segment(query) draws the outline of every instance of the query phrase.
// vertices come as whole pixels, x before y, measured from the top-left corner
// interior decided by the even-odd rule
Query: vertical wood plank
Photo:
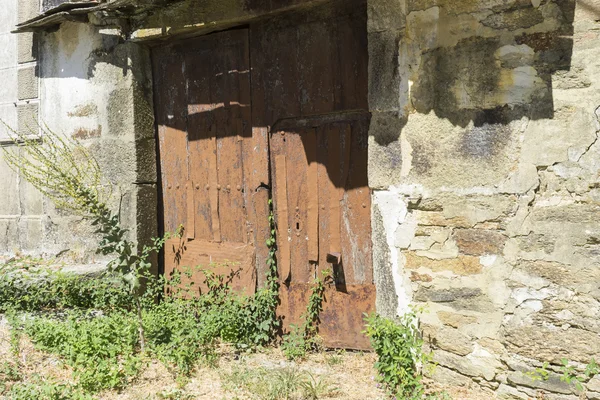
[[[196,239],[213,240],[209,182],[210,160],[213,151],[211,139],[211,127],[214,123],[214,108],[210,92],[211,68],[211,52],[205,49],[210,47],[210,42],[205,39],[195,43],[185,55],[187,70],[187,103],[188,115],[187,119],[188,135],[188,153],[190,169],[190,178],[196,186],[194,191],[195,213],[194,220],[195,224],[194,235]]]
[[[187,198],[187,219],[185,227],[186,238],[189,240],[195,239],[195,206],[194,185],[192,180],[188,180],[186,184]]]
[[[368,186],[367,171],[368,120],[354,122],[352,126],[351,142],[344,145],[351,147],[351,153],[346,194],[344,201],[342,235],[342,246],[345,259],[344,267],[347,284],[373,284],[373,273],[371,251],[372,246],[371,235],[371,193]]]
[[[329,144],[328,127],[320,126],[315,129],[316,133],[317,147],[317,164],[318,178],[319,218],[319,256],[318,273],[330,267],[327,261],[327,255],[330,251],[330,213],[329,209],[332,186],[330,182],[331,178],[329,172],[329,158],[330,156],[328,148]]]
[[[157,115],[158,135],[161,169],[161,182],[164,223],[164,232],[174,232],[180,224],[186,224],[186,195],[185,184],[188,178],[188,167],[186,121],[185,79],[182,71],[183,59],[180,55],[171,56],[171,48],[167,48],[157,53],[154,58],[154,71],[160,84],[156,89],[156,103],[161,112]]]
[[[307,188],[308,192],[307,211],[307,224],[308,248],[308,260],[315,262],[319,262],[319,196],[318,177],[317,146],[316,129],[309,129],[305,135],[305,146],[304,151],[306,152],[308,165],[307,174]]]
[[[211,135],[210,140],[211,146],[211,150],[208,155],[209,157],[209,193],[211,208],[211,223],[213,235],[213,240],[216,242],[221,242],[221,233],[219,215],[219,198],[218,189],[217,160],[216,135],[214,125],[211,128]]]
[[[329,225],[330,239],[329,246],[330,253],[341,253],[340,224],[340,193],[339,189],[341,185],[341,176],[340,165],[341,161],[340,146],[340,130],[338,126],[334,126],[328,133],[328,149],[329,153],[328,166],[328,172],[330,177],[329,184],[329,212],[330,218]]]
[[[289,226],[288,207],[287,184],[287,169],[286,156],[282,154],[275,156],[275,167],[277,191],[276,190],[277,204],[277,217],[279,245],[280,261],[279,259],[280,273],[280,280],[287,281],[290,276],[291,269],[290,258]]]
[[[309,196],[307,182],[308,164],[307,155],[305,149],[305,143],[306,138],[304,129],[299,129],[295,132],[286,132],[284,140],[285,140],[286,167],[288,174],[287,197],[288,203],[290,230],[290,247],[291,253],[290,257],[292,268],[292,278],[293,282],[302,282],[307,283],[312,281],[314,277],[314,268],[309,264],[307,233],[307,209]]]

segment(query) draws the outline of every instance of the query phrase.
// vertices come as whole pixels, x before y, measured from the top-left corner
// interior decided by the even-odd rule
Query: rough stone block
[[[444,311],[438,311],[437,314],[438,317],[443,324],[448,325],[455,328],[459,328],[465,325],[473,324],[477,322],[477,318],[472,316],[465,315]]]
[[[376,293],[376,307],[377,313],[386,317],[393,317],[397,316],[398,304],[398,295],[394,286],[394,279],[392,273],[392,266],[390,260],[390,249],[387,243],[386,232],[381,213],[377,205],[374,205],[372,213],[372,227],[373,249],[373,264],[374,282],[377,288]]]
[[[39,121],[38,123],[39,103],[30,103],[28,104],[22,104],[18,105],[17,110],[18,126],[18,130],[21,134],[30,135],[37,135],[39,132]]]
[[[20,249],[27,251],[39,251],[43,239],[42,228],[42,223],[40,218],[20,218],[18,226],[18,240]]]
[[[414,300],[418,302],[430,302],[447,304],[457,310],[469,310],[484,313],[489,313],[494,311],[498,308],[492,302],[490,298],[481,292],[480,288],[472,288],[466,287],[443,289],[439,289],[432,287],[425,287],[423,286],[418,288],[414,295]]]
[[[18,175],[4,162],[2,153],[0,153],[0,176],[2,177],[0,180],[0,215],[16,215],[20,214],[19,205],[18,179]],[[14,146],[8,150],[13,151],[17,150]],[[2,235],[0,232],[0,238]]]
[[[556,363],[560,364],[563,357],[571,361],[587,363],[593,358],[597,358],[600,347],[600,338],[597,333],[582,329],[572,327],[568,329],[553,328],[544,326],[524,325],[526,326],[509,326],[506,331],[505,338],[509,350],[517,354],[534,359]]]
[[[18,249],[18,244],[16,238],[18,238],[18,225],[16,217],[10,218],[4,218],[0,217],[0,252],[11,253]]]
[[[22,33],[17,35],[17,45],[18,63],[23,63],[32,62],[36,60],[38,51],[37,44],[37,36],[32,33]]]
[[[369,177],[369,187],[376,188],[386,189],[390,186],[396,184],[401,180],[402,166],[402,152],[400,139],[400,135],[404,125],[403,120],[399,117],[397,112],[373,112],[369,129],[369,143],[368,147],[369,155],[369,167],[368,171]]]
[[[590,391],[596,392],[600,392],[600,376],[598,375],[596,375],[585,384],[586,388]]]
[[[406,259],[405,268],[413,270],[416,270],[420,268],[426,268],[436,272],[449,271],[459,275],[468,275],[479,274],[482,270],[482,266],[479,261],[479,257],[467,256],[460,256],[456,258],[438,260],[420,256],[410,251],[403,253]]]
[[[475,222],[470,222],[467,218],[468,216],[453,217],[447,218],[443,212],[437,211],[427,211],[416,210],[414,213],[416,217],[419,224],[424,226],[447,227],[467,228],[473,226]]]
[[[484,25],[496,29],[506,29],[513,30],[521,28],[529,28],[544,21],[544,17],[541,10],[532,8],[527,8],[523,9],[515,10],[511,12],[495,13],[491,15],[481,22]]]
[[[130,88],[120,88],[112,91],[109,96],[107,108],[108,124],[108,133],[110,136],[121,137],[127,139],[134,139],[133,106],[132,92]]]
[[[373,32],[368,34],[369,50],[369,106],[371,110],[390,111],[398,111],[400,106],[399,100],[400,92],[399,57],[399,48],[400,34],[396,31],[385,31],[383,32]]]
[[[473,381],[464,375],[462,375],[448,368],[437,365],[434,369],[431,378],[436,382],[453,385],[460,386],[468,386],[472,385]]]
[[[93,140],[90,146],[90,150],[99,163],[105,177],[112,182],[127,185],[137,181],[136,162],[136,155],[135,142],[124,141],[126,140],[102,138],[101,140]],[[124,190],[129,189],[124,185]]]
[[[437,289],[431,288],[420,288],[418,292],[415,295],[415,300],[420,301],[430,301],[442,303],[453,302],[458,300],[467,298],[468,299],[474,298],[482,294],[480,288],[468,288],[464,287],[464,288]]]
[[[503,248],[507,238],[505,235],[497,231],[478,229],[457,229],[454,234],[454,238],[461,253],[462,253],[474,256],[479,256],[489,254],[502,254]]]
[[[460,373],[472,377],[481,377],[488,381],[492,381],[499,370],[503,367],[501,363],[491,355],[486,352],[479,354],[470,355],[466,357],[461,356],[442,350],[438,350],[434,352],[434,361],[441,365],[459,372]]]
[[[388,30],[400,30],[404,28],[406,24],[405,5],[405,0],[382,0],[380,1],[368,2],[368,24],[367,28],[368,32],[380,32]]]
[[[458,355],[465,356],[473,351],[473,344],[470,338],[463,334],[456,329],[444,327],[439,327],[423,324],[422,327],[424,337],[434,346],[441,349]]]
[[[497,396],[501,399],[512,400],[529,400],[536,397],[537,395],[534,390],[527,389],[523,390],[519,390],[506,384],[501,384],[496,392]]]
[[[20,0],[18,3],[18,24],[33,18],[40,13],[40,5],[39,0]]]
[[[153,138],[136,141],[135,149],[136,155],[136,170],[137,174],[136,179],[137,182],[152,183],[156,183],[157,178],[156,159],[156,144],[154,138]]]
[[[38,68],[34,66],[18,69],[18,100],[24,100],[35,99],[39,97],[39,91]]]
[[[551,372],[548,375],[548,379],[534,380],[521,371],[516,371],[514,372],[508,373],[507,378],[508,382],[513,385],[524,386],[532,388],[545,390],[553,393],[570,394],[575,393],[576,389],[573,385],[569,385],[561,380],[562,375]]]

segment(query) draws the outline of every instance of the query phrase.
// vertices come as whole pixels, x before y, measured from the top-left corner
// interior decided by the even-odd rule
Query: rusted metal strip
[[[285,155],[277,155],[275,159],[276,181],[277,188],[276,193],[277,199],[277,214],[278,234],[280,246],[280,277],[284,282],[289,278],[290,272],[290,248],[288,226],[287,182],[286,157]]]
[[[186,184],[187,198],[186,197],[187,207],[187,218],[185,229],[187,239],[191,240],[195,238],[195,196],[194,185],[192,180],[188,180]]]
[[[219,215],[218,187],[217,162],[216,130],[214,124],[210,129],[211,132],[210,137],[211,144],[208,156],[209,156],[209,192],[211,208],[211,217],[212,223],[211,223],[213,234],[213,239],[216,243],[221,241],[221,235]]]
[[[271,129],[273,132],[285,130],[293,131],[292,130],[307,128],[314,128],[345,121],[347,122],[362,121],[369,120],[371,116],[369,112],[361,110],[352,110],[348,111],[339,111],[323,114],[319,114],[306,116],[282,118],[277,120],[273,125]]]
[[[341,173],[341,177],[340,184],[338,188],[338,197],[341,202],[344,195],[349,173],[350,168],[351,142],[351,134],[352,128],[350,124],[345,124],[340,133],[342,139],[343,137],[342,143],[344,144],[343,155],[343,161]]]
[[[308,257],[310,261],[318,262],[319,258],[319,243],[318,230],[319,226],[318,178],[317,147],[316,129],[309,129],[306,133],[305,150],[308,162],[307,175],[308,196],[307,213]]]
[[[334,126],[330,136],[330,143],[333,143],[329,148],[330,152],[329,163],[329,172],[330,176],[329,187],[329,211],[330,245],[329,254],[337,256],[337,261],[333,263],[339,263],[339,254],[341,254],[340,219],[340,188],[341,184],[340,163],[340,133],[339,128]],[[343,194],[343,188],[341,190]]]

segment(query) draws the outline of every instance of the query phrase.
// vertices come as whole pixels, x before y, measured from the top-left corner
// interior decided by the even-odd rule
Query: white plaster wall
[[[17,36],[10,33],[17,22],[17,10],[18,0],[0,0],[0,35],[0,82],[3,82],[0,86],[0,119],[12,127],[16,127],[17,123],[17,111],[15,103],[17,102]],[[0,140],[7,138],[7,133],[5,129],[0,129]]]

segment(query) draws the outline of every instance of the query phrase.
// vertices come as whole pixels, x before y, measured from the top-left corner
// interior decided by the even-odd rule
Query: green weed
[[[17,382],[8,389],[3,392],[0,389],[0,394],[2,394],[7,398],[13,400],[94,400],[94,397],[71,385],[58,383],[51,380],[45,379],[39,376],[35,376],[30,382]]]
[[[292,360],[305,357],[308,352],[316,350],[320,347],[320,338],[318,335],[318,328],[320,321],[320,314],[323,308],[324,295],[326,287],[332,279],[331,270],[326,270],[322,272],[322,278],[316,278],[308,302],[306,312],[301,316],[302,324],[300,325],[291,324],[289,333],[284,338],[281,346],[284,353],[288,359]]]
[[[371,343],[378,357],[375,367],[378,373],[378,379],[390,395],[403,399],[419,399],[423,397],[424,387],[422,383],[422,375],[419,370],[419,366],[427,365],[432,357],[422,351],[423,341],[416,324],[417,314],[412,310],[396,320],[385,318],[376,314],[366,315],[366,335],[371,338]]]
[[[259,368],[241,368],[235,369],[231,374],[224,376],[225,388],[231,392],[246,392],[256,399],[263,400],[316,400],[335,393],[337,389],[331,386],[325,379],[312,375],[293,366],[273,369]]]

